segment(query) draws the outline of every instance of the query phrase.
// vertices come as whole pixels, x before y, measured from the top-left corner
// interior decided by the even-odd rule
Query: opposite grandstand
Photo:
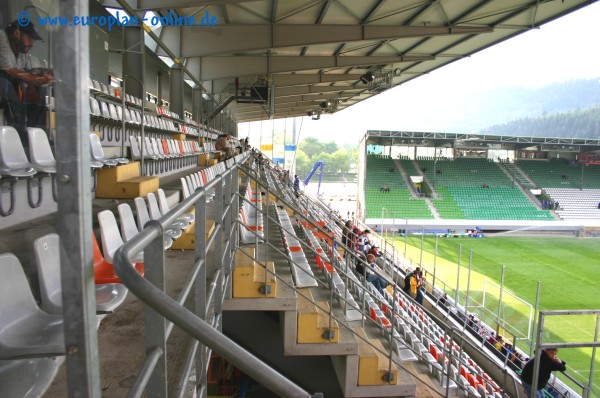
[[[564,139],[564,143],[577,144],[572,146],[547,144],[551,139],[523,137],[484,136],[441,133],[389,132],[369,131],[363,141],[368,147],[364,187],[364,213],[368,223],[376,224],[393,219],[476,220],[551,221],[571,219],[600,219],[600,164],[594,156],[594,150],[600,148],[598,140]]]

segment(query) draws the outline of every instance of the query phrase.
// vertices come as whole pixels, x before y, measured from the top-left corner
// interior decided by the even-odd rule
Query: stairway
[[[527,189],[534,189],[538,187],[516,164],[512,163],[498,162],[497,164],[504,170],[508,173],[510,177],[514,179],[518,184]]]
[[[419,197],[409,176],[399,160],[394,158],[394,162],[395,166],[399,171],[406,186],[410,191],[413,198],[417,198]]]
[[[331,283],[324,269],[317,264],[315,252],[303,243],[302,247],[311,268],[319,283],[317,287],[295,289],[289,261],[286,255],[281,230],[278,224],[275,206],[269,206],[265,229],[266,239],[273,247],[263,243],[259,245],[249,245],[243,249],[248,254],[255,256],[256,262],[242,253],[237,256],[230,298],[223,303],[224,325],[228,325],[228,312],[233,311],[232,316],[239,317],[245,312],[252,311],[257,315],[243,315],[258,320],[265,311],[272,313],[279,322],[268,322],[272,327],[266,332],[263,325],[260,333],[271,336],[279,332],[277,339],[270,337],[270,341],[281,341],[283,348],[281,352],[274,348],[262,347],[270,353],[256,352],[260,357],[269,357],[268,362],[281,369],[285,369],[287,360],[297,361],[299,356],[322,366],[323,362],[317,358],[329,357],[330,363],[337,378],[341,392],[332,396],[359,397],[415,397],[417,388],[415,383],[405,369],[394,364],[390,367],[389,354],[391,347],[381,328],[369,319],[348,320],[342,307],[337,300]],[[263,338],[249,332],[260,326],[256,325],[243,332],[226,330],[227,334],[234,333],[236,340],[250,348],[266,344]],[[276,276],[276,288],[269,289],[271,294],[261,290],[265,264],[271,264]],[[299,241],[306,242],[307,238],[301,226],[294,222],[294,230]],[[393,352],[394,362],[406,363]],[[242,297],[235,292],[244,292]],[[263,271],[255,271],[262,266]],[[303,375],[297,376],[304,381]],[[330,272],[337,272],[330,267]],[[258,273],[262,278],[256,279]],[[306,380],[307,385],[313,382]]]
[[[531,193],[531,189],[537,188],[536,184],[526,176],[524,172],[520,169],[513,163],[497,162],[501,170],[510,177],[512,178],[514,185],[518,187],[529,200],[538,210],[542,210],[539,200]],[[558,219],[559,219],[556,214],[552,212],[553,216]]]

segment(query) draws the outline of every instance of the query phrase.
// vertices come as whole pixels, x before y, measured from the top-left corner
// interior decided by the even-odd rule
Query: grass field
[[[466,292],[470,251],[472,251],[471,281],[469,287],[470,306],[481,298],[485,279],[500,284],[503,265],[505,269],[504,288],[535,306],[538,281],[540,281],[540,310],[551,310],[600,309],[600,244],[599,240],[558,237],[514,237],[498,236],[481,239],[463,238],[439,238],[438,243],[438,256],[436,260],[436,276],[452,289],[456,288],[459,245],[462,249],[459,291]],[[555,317],[547,319],[544,341],[593,341],[596,322],[595,316],[580,317]],[[591,349],[562,349],[560,355],[568,364],[569,373],[580,375],[584,380],[589,380]],[[435,237],[429,236],[423,239],[423,268],[433,273]],[[407,257],[417,266],[421,257],[421,236],[410,236],[407,241]],[[512,322],[527,324],[528,313],[526,306],[519,306],[516,302]],[[594,384],[600,386],[600,359],[595,363]],[[394,244],[400,253],[404,252],[404,237],[398,237]],[[510,306],[509,299],[505,296],[503,301]],[[520,347],[528,353],[529,347]],[[594,392],[600,391],[600,387],[596,387]]]

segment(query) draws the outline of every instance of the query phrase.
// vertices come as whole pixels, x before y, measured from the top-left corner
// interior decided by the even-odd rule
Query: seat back
[[[166,214],[170,209],[165,193],[163,189],[159,188],[157,191],[160,210],[162,214]]]
[[[153,156],[155,155],[153,151],[152,145],[149,137],[144,137],[144,155],[147,156]]]
[[[113,256],[117,249],[123,245],[123,241],[119,229],[114,213],[110,210],[105,210],[98,213],[98,220],[100,225],[100,229],[102,241],[102,246],[105,260],[113,265]]]
[[[108,106],[108,104],[104,101],[99,101],[101,112],[102,116],[106,118],[111,118],[110,112]]]
[[[62,314],[62,298],[60,256],[59,237],[56,233],[52,233],[39,238],[34,241],[34,250],[35,254],[40,288],[41,308],[48,313]]]
[[[119,215],[120,223],[121,234],[124,241],[128,241],[139,232],[138,228],[135,221],[131,207],[127,203],[123,203],[118,205],[118,211]]]
[[[9,126],[0,126],[0,167],[8,169],[17,169],[30,168],[32,167],[26,156],[25,151],[17,130]]]
[[[147,222],[150,221],[150,217],[147,206],[145,200],[141,197],[135,197],[134,201],[136,208],[137,217],[138,223],[138,228],[141,232]]]
[[[160,211],[156,197],[154,193],[150,192],[147,196],[148,206],[150,214],[150,218],[154,220],[159,219],[162,215]]]
[[[112,104],[108,104],[110,118],[114,120],[119,120],[118,114],[115,105],[111,103]]]
[[[131,150],[132,156],[135,159],[140,159],[141,157],[140,144],[139,138],[133,135],[130,135],[129,139],[130,143]]]
[[[153,138],[151,138],[150,141],[152,148],[153,153],[158,156],[161,156],[162,158],[162,154],[160,152],[159,147],[157,141],[157,139]]]
[[[0,278],[0,336],[2,333],[2,329],[9,326],[13,323],[29,314],[39,312],[24,271],[20,262],[14,254],[10,253],[0,254],[0,268],[2,271],[2,278]]]
[[[34,166],[56,167],[56,161],[51,149],[47,135],[41,128],[33,128],[29,127],[27,129],[29,140],[30,159]]]
[[[101,116],[100,106],[98,101],[96,98],[90,97],[90,112],[95,116]]]
[[[187,176],[186,178],[182,177],[180,180],[182,187],[183,191],[183,195],[184,199],[188,198],[190,196],[190,192],[188,186],[188,184],[186,180]]]
[[[92,158],[92,159],[100,161],[105,159],[104,153],[101,144],[99,137],[95,134],[91,134],[89,135],[90,141],[90,151]]]

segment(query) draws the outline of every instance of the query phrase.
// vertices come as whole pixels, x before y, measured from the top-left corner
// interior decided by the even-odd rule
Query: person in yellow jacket
[[[421,292],[421,288],[423,284],[422,274],[420,270],[414,272],[410,282],[411,290],[411,296],[420,304],[422,304],[423,298],[423,293]]]

